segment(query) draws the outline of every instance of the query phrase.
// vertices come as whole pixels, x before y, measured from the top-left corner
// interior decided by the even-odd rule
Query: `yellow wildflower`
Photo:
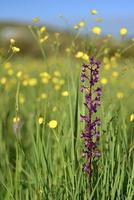
[[[75,30],[78,30],[79,28],[78,24],[77,26],[76,24],[74,27]]]
[[[55,105],[52,110],[53,112],[57,111],[57,107]]]
[[[27,86],[28,84],[28,80],[25,80],[22,82],[23,86]]]
[[[104,67],[105,70],[109,70],[111,66],[109,62],[108,64],[105,64]]]
[[[47,84],[48,84],[49,80],[49,79],[44,77],[44,78],[41,79],[42,83]]]
[[[20,117],[14,117],[13,119],[13,123],[16,123],[20,121]]]
[[[117,92],[116,96],[117,96],[118,99],[122,99],[124,97],[124,93],[122,92]]]
[[[10,40],[10,44],[13,45],[16,43],[15,39],[11,38]]]
[[[57,127],[58,124],[56,120],[51,120],[50,122],[49,120],[48,126],[53,129]]]
[[[16,75],[19,79],[22,75],[22,71],[18,71]]]
[[[65,91],[61,93],[61,95],[67,97],[65,96],[69,96],[69,95],[68,91]]]
[[[13,53],[17,53],[20,52],[20,48],[16,47],[17,46],[13,46],[12,49]]]
[[[131,122],[134,121],[134,114],[133,112],[130,116],[130,120]]]
[[[82,59],[87,62],[89,61],[89,56],[87,54],[83,54]]]
[[[56,84],[59,83],[59,79],[55,77],[53,77],[52,80],[52,82]]]
[[[103,78],[99,81],[104,85],[106,85],[108,81],[106,78]]]
[[[125,36],[127,33],[127,29],[124,27],[123,26],[120,30],[120,34],[121,36]]]
[[[20,104],[24,104],[25,100],[25,98],[23,94],[20,94],[19,99]]]
[[[77,58],[82,58],[84,54],[82,53],[84,52],[78,51],[76,55],[74,56]]]
[[[92,32],[97,35],[100,35],[102,31],[100,27],[96,26],[95,25],[92,29]]]
[[[11,68],[11,63],[10,62],[6,62],[4,66],[5,69],[7,69]]]
[[[108,57],[104,57],[103,60],[104,65],[105,64],[109,63],[109,58]]]
[[[105,48],[104,51],[105,56],[107,53],[108,55],[109,49],[109,48]]]
[[[45,99],[49,96],[45,93],[42,93],[41,96],[42,99]]]
[[[120,74],[116,71],[113,71],[112,74],[113,77],[117,78],[119,75]]]
[[[115,56],[112,56],[110,60],[111,60],[112,64],[116,64],[117,60]]]
[[[37,85],[37,79],[35,78],[30,78],[28,81],[29,86],[33,86]]]
[[[81,29],[82,28],[85,26],[85,22],[84,21],[80,21],[78,25]]]
[[[40,29],[40,32],[41,34],[45,32],[46,31],[46,27],[44,26],[43,25]]]
[[[1,78],[0,82],[2,85],[6,84],[7,80],[6,77],[2,77],[4,78]]]
[[[39,22],[39,17],[34,17],[33,20],[33,22],[36,22],[34,23]]]
[[[50,79],[51,77],[49,73],[45,72],[41,72],[40,75],[42,77],[44,77]]]
[[[65,50],[68,54],[69,52],[70,54],[71,50],[70,48],[66,48]]]
[[[64,85],[65,81],[64,79],[61,79],[59,82],[60,85]]]
[[[14,72],[12,69],[9,69],[7,72],[8,75],[11,76],[15,73]]]
[[[39,125],[43,124],[44,120],[44,118],[43,117],[39,117],[38,121]]]
[[[54,75],[58,77],[61,77],[61,73],[58,71],[54,71]]]
[[[60,90],[61,86],[58,84],[57,83],[54,87],[54,88],[56,91]]]
[[[98,13],[96,9],[93,9],[89,12],[93,15],[96,15]]]
[[[40,43],[44,43],[48,38],[49,36],[47,34],[46,36],[40,39]]]

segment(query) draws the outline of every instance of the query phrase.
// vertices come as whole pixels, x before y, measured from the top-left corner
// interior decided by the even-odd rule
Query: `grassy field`
[[[14,50],[12,47],[18,48],[14,41],[10,41],[10,47],[7,56],[1,57],[0,76],[0,176],[0,200],[86,200],[90,199],[99,200],[132,200],[134,197],[134,106],[134,62],[133,58],[123,58],[123,51],[127,51],[128,46],[125,46],[120,52],[120,47],[115,52],[110,52],[110,47],[105,37],[105,41],[102,47],[97,44],[98,40],[93,40],[92,48],[87,48],[85,40],[80,50],[77,46],[78,36],[77,34],[68,47],[66,47],[64,53],[60,53],[59,48],[60,44],[59,35],[55,35],[55,40],[50,38],[48,43],[50,45],[49,54],[48,56],[45,47],[47,39],[45,30],[33,27],[31,31],[36,43],[40,48],[42,55],[42,59],[38,59],[26,56],[19,56],[19,50]],[[101,134],[100,147],[102,156],[98,159],[94,160],[93,165],[92,192],[89,192],[87,175],[83,173],[82,168],[84,161],[81,155],[83,144],[80,135],[83,126],[80,122],[80,113],[84,113],[83,96],[80,92],[80,80],[81,66],[83,62],[88,62],[88,56],[96,56],[102,63],[100,79],[100,84],[103,89],[102,104],[97,115],[101,117],[102,124],[100,128]],[[44,41],[40,40],[46,37]],[[41,34],[45,34],[42,38]]]

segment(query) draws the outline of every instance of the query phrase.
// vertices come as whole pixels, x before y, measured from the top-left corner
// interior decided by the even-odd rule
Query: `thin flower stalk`
[[[84,104],[86,108],[86,114],[84,115],[80,114],[80,122],[84,122],[85,126],[83,131],[81,133],[81,137],[84,141],[84,148],[82,154],[86,161],[83,167],[84,172],[88,173],[90,188],[91,190],[91,180],[93,169],[93,162],[94,158],[98,157],[101,155],[99,150],[98,147],[100,136],[99,126],[101,125],[101,121],[99,117],[97,115],[98,108],[101,104],[100,100],[102,92],[101,88],[98,86],[99,76],[99,72],[101,64],[99,61],[95,61],[93,57],[91,57],[88,66],[87,64],[83,64],[82,66],[81,79],[82,84],[81,88],[81,92],[85,94],[85,100]]]

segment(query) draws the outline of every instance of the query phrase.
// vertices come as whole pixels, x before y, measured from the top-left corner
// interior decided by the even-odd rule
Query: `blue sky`
[[[100,25],[102,28],[103,32],[107,33],[111,33],[118,34],[120,27],[124,26],[127,28],[130,35],[134,35],[134,0],[19,0],[1,0],[0,5],[0,20],[8,20],[23,21],[30,22],[34,16],[38,16],[43,24],[48,24],[59,27],[63,27],[67,28],[69,23],[70,26],[84,19],[86,22],[89,30],[95,23],[95,17],[101,18],[104,20]],[[89,11],[92,9],[97,9],[99,15],[95,16],[91,16]],[[67,22],[67,23],[62,20],[58,15],[63,15]]]

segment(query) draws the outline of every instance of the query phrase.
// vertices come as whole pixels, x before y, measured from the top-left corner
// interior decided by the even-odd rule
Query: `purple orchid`
[[[86,162],[83,168],[84,171],[87,172],[90,178],[89,178],[91,181],[92,173],[92,163],[94,158],[96,157],[100,157],[100,152],[98,148],[98,145],[100,137],[99,126],[101,125],[101,121],[100,118],[96,117],[95,113],[97,113],[98,108],[101,104],[100,99],[102,92],[101,88],[96,86],[96,85],[99,80],[99,71],[101,63],[99,61],[95,61],[93,57],[91,57],[89,62],[90,64],[89,65],[83,64],[82,67],[81,80],[82,84],[81,88],[81,92],[85,92],[85,100],[84,105],[86,106],[87,110],[86,115],[80,115],[80,121],[85,123],[85,129],[81,132],[81,137],[84,141],[84,149],[82,154],[84,158],[85,156]]]

